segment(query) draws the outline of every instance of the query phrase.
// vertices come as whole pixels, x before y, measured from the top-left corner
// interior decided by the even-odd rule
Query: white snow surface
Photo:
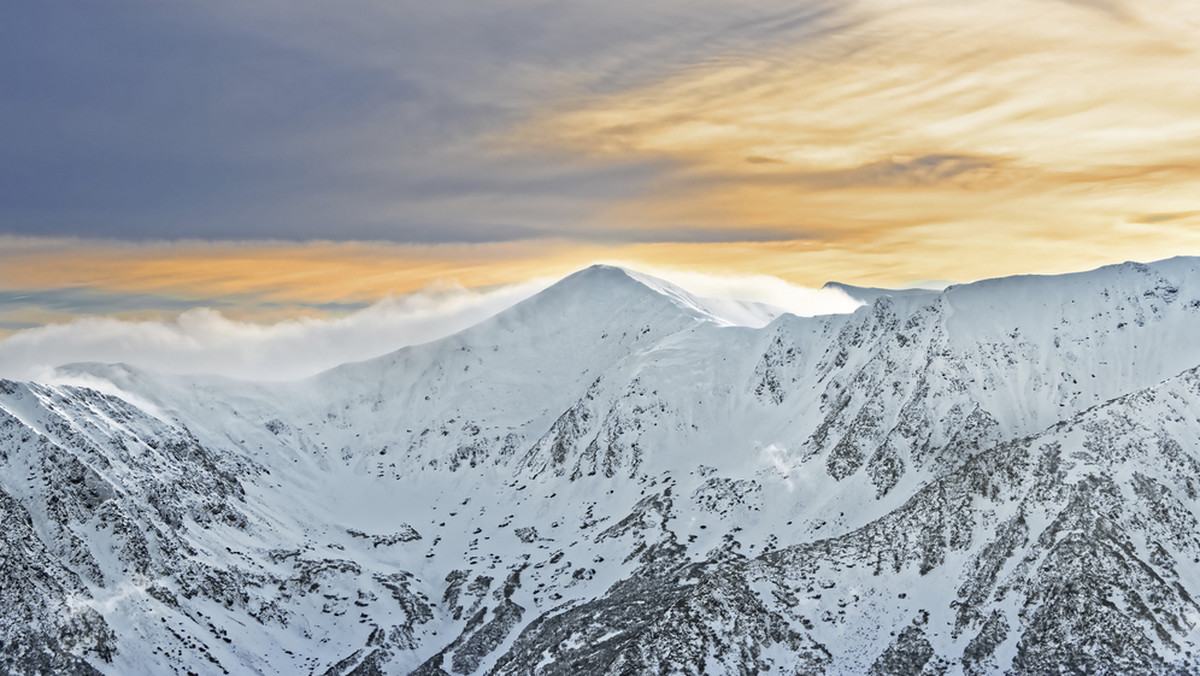
[[[761,304],[704,299],[641,273],[601,265],[581,271],[486,320],[450,336],[292,382],[256,383],[217,377],[158,375],[123,365],[73,364],[24,395],[0,395],[0,411],[67,447],[53,420],[60,413],[75,432],[106,448],[113,437],[136,439],[129,461],[82,460],[117,488],[138,477],[135,460],[156,423],[184,430],[240,467],[248,526],[182,527],[198,561],[284,577],[292,564],[268,553],[298,551],[293,557],[354,562],[359,573],[329,576],[321,594],[295,596],[281,605],[288,622],[247,620],[246,609],[199,595],[184,600],[177,581],[163,571],[133,577],[97,530],[90,544],[104,579],[86,582],[90,598],[78,600],[102,613],[117,636],[114,662],[92,664],[112,674],[169,674],[183,661],[196,673],[321,673],[370,644],[373,627],[389,627],[405,615],[375,579],[401,571],[411,575],[412,590],[435,603],[432,620],[416,625],[412,648],[393,650],[388,669],[406,674],[447,646],[467,626],[468,616],[454,617],[443,600],[450,571],[495,578],[479,597],[491,609],[508,572],[524,565],[512,601],[526,610],[516,627],[472,669],[479,674],[493,667],[523,629],[545,612],[598,597],[640,565],[627,556],[645,543],[672,538],[697,562],[732,546],[743,557],[850,533],[892,513],[930,482],[992,445],[1038,434],[1104,403],[1157,385],[1200,363],[1200,259],[1178,258],[1147,265],[1124,264],[1075,275],[990,280],[936,291],[871,292],[868,304],[849,314],[798,317]],[[911,415],[903,406],[914,400],[924,406],[928,447],[957,449],[961,456],[927,456],[917,443],[896,446],[904,470],[882,493],[866,462],[838,479],[829,473],[837,442],[874,450],[871,424],[887,432]],[[830,623],[813,630],[842,667],[861,674],[890,643],[886,629],[868,640],[849,639],[862,625]],[[912,608],[881,597],[868,570],[826,571],[839,582],[828,597],[873,599],[873,621],[902,626]],[[31,451],[10,451],[0,489],[33,506],[39,487],[22,479],[38,463]],[[90,389],[125,401],[145,416],[120,420],[96,407],[65,405]],[[910,594],[929,606],[950,607],[954,585],[912,573]],[[666,513],[643,512],[634,531],[604,533],[669,485],[674,507]],[[975,404],[995,421],[976,446],[955,445],[971,408]],[[929,633],[936,649],[961,652],[967,639],[940,628]],[[155,583],[175,592],[182,606],[172,610],[146,591]],[[177,648],[180,634],[208,647],[211,662]],[[38,531],[55,540],[47,513],[29,507]],[[409,526],[421,539],[376,544]],[[789,656],[777,645],[765,654],[778,665]],[[1200,574],[1183,582],[1200,594]],[[831,598],[800,602],[825,609]],[[968,565],[964,551],[946,567]]]

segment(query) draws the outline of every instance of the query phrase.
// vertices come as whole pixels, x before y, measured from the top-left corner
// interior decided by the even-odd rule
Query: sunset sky
[[[597,260],[725,276],[770,275],[806,287],[832,280],[879,286],[942,284],[1017,273],[1076,271],[1114,262],[1200,254],[1200,11],[1195,0],[1125,0],[581,1],[207,0],[203,2],[15,0],[0,11],[0,339],[85,315],[158,322],[204,307],[234,321],[344,317],[391,296],[464,287],[486,293],[507,284],[557,277]]]

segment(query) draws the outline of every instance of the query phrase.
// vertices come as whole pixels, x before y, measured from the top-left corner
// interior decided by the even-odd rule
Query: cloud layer
[[[161,373],[212,374],[251,380],[285,380],[307,376],[343,363],[370,358],[404,346],[431,341],[466,328],[537,292],[548,283],[541,280],[485,292],[458,289],[424,292],[380,301],[363,310],[338,318],[301,317],[270,324],[232,320],[212,308],[191,309],[170,320],[130,321],[104,317],[88,317],[19,332],[0,342],[0,376],[18,379],[51,379],[54,367],[75,362],[125,363]]]
[[[1192,149],[1200,145],[1200,7],[1193,0],[852,0],[743,0],[577,1],[289,0],[178,2],[118,1],[102,3],[17,2],[0,23],[0,139],[0,335],[93,312],[144,320],[194,307],[220,307],[224,317],[262,322],[349,309],[451,278],[473,288],[554,276],[598,259],[729,274],[764,273],[812,287],[831,280],[869,286],[1080,270],[1122,260],[1200,254],[1200,166]]]
[[[443,338],[475,324],[547,287],[553,280],[541,279],[484,291],[460,288],[442,288],[383,300],[349,315],[331,318],[302,317],[268,324],[233,320],[212,308],[190,309],[169,320],[133,321],[104,317],[87,317],[18,332],[0,343],[0,377],[24,380],[53,380],[55,367],[74,362],[125,363],[160,373],[211,374],[249,380],[285,380],[305,377],[343,363],[368,359],[403,347]],[[797,314],[808,315],[852,311],[859,304],[838,291],[807,289],[767,276],[712,277],[693,273],[656,270],[661,275],[699,296],[767,303]]]
[[[1196,207],[1200,166],[1189,149],[1200,143],[1200,91],[1192,83],[1200,73],[1199,10],[1183,0],[1156,0],[1146,3],[1021,0],[1003,3],[867,0],[847,6],[846,20],[819,37],[746,52],[732,52],[643,86],[589,98],[570,109],[555,108],[532,120],[525,143],[556,143],[592,157],[626,161],[655,158],[675,167],[641,198],[613,206],[605,218],[632,228],[672,223],[723,231],[731,223],[837,246],[849,256],[884,247],[927,260],[950,250],[977,263],[981,248],[1013,265],[1029,245],[1084,246],[1127,256],[1131,244],[1146,256],[1194,250],[1200,220],[1188,215],[1166,228],[1130,228],[1148,208],[1184,215]]]
[[[795,37],[824,10],[811,0],[783,12],[765,0],[731,3],[714,0],[660,0],[651,7],[631,0],[567,3],[502,0],[487,3],[353,0],[332,4],[315,0],[156,3],[123,0],[101,4],[18,3],[0,26],[0,84],[6,100],[0,111],[0,233],[130,239],[373,240],[420,244],[507,241],[561,236],[604,241],[610,230],[587,220],[588,215],[639,193],[662,169],[653,159],[591,161],[553,150],[513,149],[506,131],[538,109],[573,97],[635,86],[723,50]],[[687,238],[686,232],[659,229],[655,239]]]

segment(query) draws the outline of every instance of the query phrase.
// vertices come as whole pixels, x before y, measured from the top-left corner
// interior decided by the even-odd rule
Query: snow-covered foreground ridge
[[[845,289],[870,303],[852,314],[804,318],[784,314],[758,329],[727,321],[729,312],[652,278],[611,267],[590,268],[457,335],[283,385],[157,376],[122,366],[75,365],[55,384],[0,382],[0,605],[0,670],[16,673],[199,674],[687,673],[888,674],[1200,673],[1194,659],[1200,628],[1200,259],[1182,258],[1063,276],[1005,278],[925,293]],[[769,308],[740,306],[739,317],[771,312]]]

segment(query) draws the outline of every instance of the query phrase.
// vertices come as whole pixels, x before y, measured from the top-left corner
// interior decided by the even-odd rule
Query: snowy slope
[[[162,377],[117,365],[72,365],[55,384],[0,384],[0,508],[7,517],[2,665],[11,671],[98,670],[102,673],[744,673],[769,667],[791,673],[1031,673],[1119,664],[1121,673],[1188,673],[1200,615],[1196,532],[1200,390],[1200,259],[1176,259],[1063,276],[1006,278],[929,292],[872,292],[854,314],[800,318],[764,306],[712,301],[634,271],[592,267],[457,335],[291,383],[258,384],[206,377]]]

